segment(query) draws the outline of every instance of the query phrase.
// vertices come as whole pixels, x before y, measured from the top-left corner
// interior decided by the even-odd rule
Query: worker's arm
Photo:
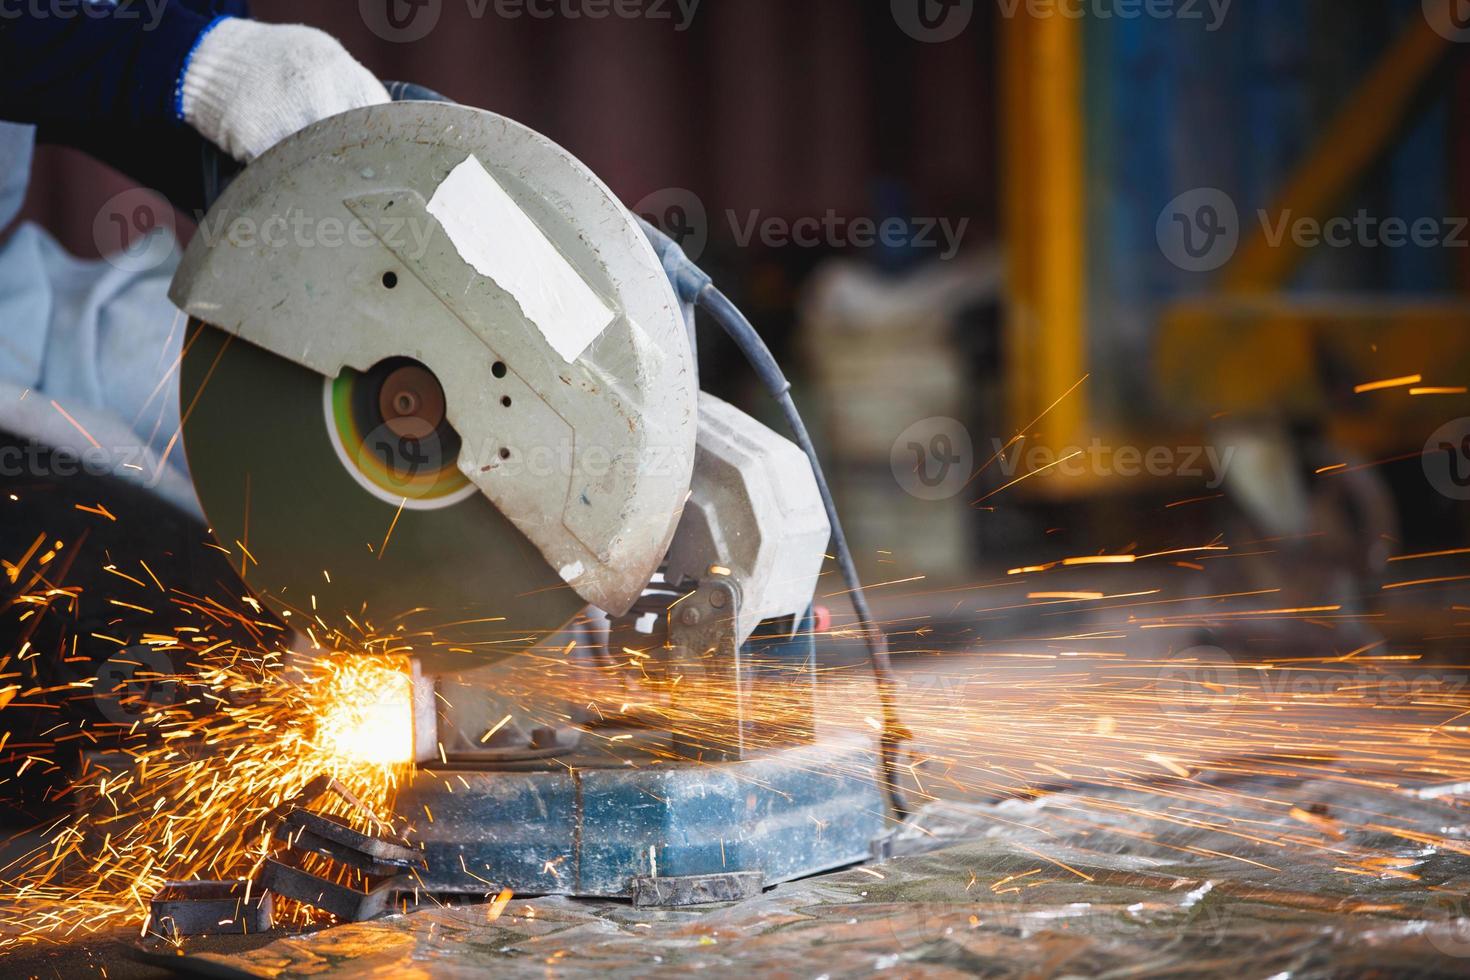
[[[5,4],[0,7],[0,119],[36,125],[44,137],[51,131],[67,133],[89,126],[132,126],[183,125],[179,110],[180,80],[198,41],[218,16],[247,14],[246,0],[126,0],[120,3],[88,0],[61,4]]]
[[[74,6],[0,5],[0,119],[36,125],[41,141],[76,146],[168,195],[177,205],[191,210],[199,204],[199,135],[241,160],[250,160],[300,128],[345,110],[389,101],[383,86],[334,39],[319,30],[297,25],[265,25],[245,19],[246,0],[127,0],[121,3],[90,1]]]

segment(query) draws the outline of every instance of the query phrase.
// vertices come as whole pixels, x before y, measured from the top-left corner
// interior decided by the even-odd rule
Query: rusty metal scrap
[[[422,852],[403,841],[365,834],[332,817],[303,810],[292,810],[275,830],[275,837],[294,849],[318,854],[374,877],[395,877],[422,863]]]
[[[273,906],[271,896],[249,881],[236,879],[227,881],[180,881],[167,883],[151,900],[150,930],[155,934],[170,939],[191,936],[264,933],[272,928]]]
[[[346,922],[361,922],[374,918],[387,910],[389,901],[394,893],[410,881],[405,875],[384,879],[366,879],[366,888],[361,889],[325,878],[301,867],[270,858],[265,863],[260,880],[261,885],[273,893],[325,911]]]

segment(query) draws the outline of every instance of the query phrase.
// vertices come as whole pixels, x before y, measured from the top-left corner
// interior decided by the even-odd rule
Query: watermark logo
[[[1422,216],[1411,218],[1375,215],[1366,210],[1323,218],[1298,213],[1289,208],[1276,211],[1258,209],[1253,216],[1260,229],[1260,240],[1271,249],[1290,247],[1297,249],[1384,249],[1417,248],[1470,249],[1470,218]],[[1160,214],[1156,228],[1157,241],[1165,257],[1181,271],[1210,272],[1228,263],[1238,250],[1243,229],[1241,216],[1232,198],[1217,188],[1199,188],[1176,197]]]
[[[94,686],[94,699],[100,712],[108,719],[121,725],[130,725],[152,713],[172,706],[177,702],[179,684],[175,667],[169,657],[161,651],[147,646],[134,646],[116,653],[98,669]]]
[[[1177,478],[1201,481],[1207,489],[1216,490],[1224,484],[1238,448],[1231,446],[1163,446],[1111,445],[1096,437],[1087,444],[1060,448],[991,438],[989,463],[1007,481],[1033,473],[1049,473],[1068,478]],[[965,426],[951,417],[933,417],[911,425],[894,441],[889,460],[898,484],[909,494],[924,500],[946,500],[964,490],[974,474],[975,450],[972,438]]]
[[[673,23],[675,32],[682,33],[691,28],[702,0],[466,0],[471,18],[484,17],[487,7],[492,8],[495,15],[503,19],[514,20],[524,17],[540,20],[559,18],[569,20],[602,20],[609,19],[665,21]]]
[[[166,471],[147,446],[139,445],[83,445],[79,447],[52,446],[46,443],[32,441],[22,444],[0,446],[0,478],[68,479],[80,476],[115,477],[156,489]]]
[[[682,188],[666,188],[647,195],[630,210],[661,230],[677,242],[691,261],[698,262],[709,242],[710,228],[707,211],[701,199],[693,191]]]
[[[1169,261],[1182,270],[1192,272],[1209,272],[1219,269],[1234,256],[1240,241],[1240,223],[1238,211],[1232,198],[1223,191],[1215,188],[1199,188],[1179,195],[1163,209],[1156,222],[1156,236],[1159,247]]]
[[[773,250],[795,247],[804,249],[861,250],[874,249],[937,252],[939,261],[949,261],[959,254],[972,219],[922,216],[878,218],[842,215],[832,208],[822,214],[791,217],[768,214],[757,208],[742,213],[730,208],[712,218],[697,194],[684,188],[663,188],[648,195],[630,209],[678,241],[692,260],[698,260],[709,243],[718,221],[738,248],[757,246]]]
[[[904,32],[915,40],[926,43],[944,43],[959,37],[971,24],[975,11],[975,0],[890,0],[892,15],[895,21]]]
[[[360,14],[365,25],[378,37],[392,43],[413,43],[427,37],[438,24],[443,12],[442,0],[359,0]]]
[[[123,271],[132,274],[145,273],[164,265],[177,250],[175,218],[172,206],[156,193],[140,188],[131,188],[112,197],[97,212],[93,225],[93,242],[106,262]]]
[[[1470,0],[1422,0],[1424,16],[1434,31],[1451,42],[1460,43],[1470,42]]]
[[[1162,713],[1172,717],[1196,719],[1223,720],[1233,714],[1244,698],[1241,673],[1234,660],[1225,650],[1215,646],[1202,645],[1189,648],[1169,656],[1158,670],[1154,688],[1155,702]]]
[[[162,21],[169,0],[142,0],[119,3],[114,0],[0,0],[0,22],[24,18],[35,19],[74,20],[78,19],[134,22],[143,21],[141,28],[144,32],[153,32]]]
[[[1470,958],[1470,900],[1465,895],[1446,892],[1436,892],[1429,897],[1426,910],[1431,921],[1427,925],[1424,935],[1435,949],[1449,956],[1459,958]]]
[[[1470,500],[1470,418],[1460,418],[1444,424],[1433,433],[1425,445],[1422,458],[1425,475],[1432,486],[1447,498],[1463,501]]]
[[[1273,248],[1282,247],[1288,241],[1297,248],[1306,249],[1322,247],[1341,249],[1356,247],[1369,249],[1414,247],[1421,248],[1470,248],[1470,219],[1461,217],[1439,218],[1424,216],[1411,220],[1399,217],[1378,218],[1362,208],[1353,216],[1335,216],[1325,220],[1296,215],[1290,208],[1273,215],[1263,210],[1257,213],[1267,244]]]
[[[472,20],[481,20],[489,16],[511,21],[527,18],[534,20],[604,20],[609,19],[669,21],[680,34],[690,29],[702,0],[464,0],[466,15]],[[443,13],[443,0],[359,0],[360,13],[365,24],[378,37],[393,43],[412,43],[423,39],[437,27]]]
[[[358,450],[355,462],[360,470],[376,472],[395,493],[413,499],[426,496],[435,489],[434,479],[447,469],[453,471],[454,460],[447,458],[446,448],[439,437],[436,429],[421,419],[409,418],[378,426],[364,439]]]
[[[249,215],[232,216],[226,209],[198,215],[198,234],[212,248],[222,243],[241,249],[292,249],[303,250],[351,248],[376,250],[385,246],[395,253],[417,262],[426,255],[440,226],[430,219],[404,215],[363,218],[331,214],[319,217],[298,209],[261,218]]]
[[[969,482],[974,471],[974,452],[972,439],[966,427],[954,418],[932,417],[916,423],[905,430],[893,444],[890,459],[893,474],[900,487],[915,498],[927,501],[938,501],[952,498],[961,492]]]
[[[1001,16],[1010,20],[1022,15],[1035,19],[1058,17],[1075,20],[1086,18],[1097,21],[1145,19],[1203,23],[1207,33],[1216,32],[1223,26],[1234,0],[996,0]]]
[[[1235,446],[1162,446],[1110,445],[1095,437],[1087,446],[1070,446],[1058,450],[1046,445],[1017,447],[997,438],[992,440],[993,454],[1000,472],[1008,479],[1030,472],[1055,471],[1058,475],[1075,478],[1086,476],[1131,479],[1146,476],[1157,478],[1183,478],[1204,481],[1205,488],[1213,490],[1223,485],[1237,450]]]
[[[830,209],[824,215],[799,217],[795,219],[765,215],[755,209],[742,216],[731,210],[726,213],[737,246],[745,248],[755,241],[770,249],[790,247],[864,250],[879,247],[890,250],[938,251],[939,261],[948,261],[958,255],[970,223],[969,217],[956,220],[941,217],[887,218],[880,220],[867,217],[845,217]]]
[[[357,216],[349,214],[315,215],[299,209],[262,216],[219,210],[195,213],[199,237],[211,248],[224,244],[247,250],[274,249],[388,249],[413,261],[426,255],[441,227],[431,218],[406,215]],[[146,272],[161,266],[177,252],[175,211],[161,196],[141,188],[132,188],[113,197],[98,210],[93,223],[94,244],[109,263],[132,274]]]

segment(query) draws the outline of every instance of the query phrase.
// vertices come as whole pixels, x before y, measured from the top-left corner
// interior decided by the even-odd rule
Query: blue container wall
[[[1420,0],[1344,3],[1331,0],[1236,0],[1217,24],[1206,3],[1198,4],[1202,19],[1088,18],[1085,28],[1090,327],[1091,357],[1113,386],[1102,395],[1113,406],[1146,403],[1149,356],[1160,309],[1177,299],[1208,294],[1218,288],[1218,273],[1190,273],[1171,265],[1158,246],[1155,222],[1171,199],[1196,188],[1220,188],[1232,197],[1240,214],[1243,239],[1259,232],[1262,210],[1270,213],[1284,184],[1314,148],[1329,124],[1407,24],[1423,15]],[[1350,218],[1361,209],[1376,217],[1447,219],[1455,214],[1450,144],[1455,119],[1449,85],[1430,91],[1382,161],[1334,211]],[[1456,273],[1452,251],[1444,248],[1355,246],[1343,249],[1315,248],[1284,287],[1291,292],[1372,292],[1403,296],[1443,294],[1454,289]]]

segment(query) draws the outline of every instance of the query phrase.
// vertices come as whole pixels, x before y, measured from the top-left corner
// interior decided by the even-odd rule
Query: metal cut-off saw
[[[892,770],[903,733],[892,708],[882,633],[872,624],[821,469],[779,367],[749,322],[671,240],[631,213],[591,171],[547,138],[506,118],[395,84],[396,102],[325,119],[276,146],[229,181],[185,255],[170,295],[191,320],[181,371],[185,449],[202,505],[221,544],[239,552],[247,587],[283,621],[358,616],[403,638],[415,657],[415,772],[400,801],[400,813],[432,807],[434,822],[417,830],[428,860],[422,887],[441,893],[483,894],[487,881],[525,893],[620,896],[670,905],[747,894],[766,885],[868,859],[904,813]],[[492,730],[502,714],[492,668],[574,628],[586,647],[622,645],[619,628],[640,639],[663,676],[699,676],[727,691],[717,718],[692,706],[593,753],[571,713]],[[815,728],[813,594],[830,540],[851,591],[885,706],[883,738],[831,741]],[[698,389],[695,308],[726,330],[786,414],[790,439]]]

